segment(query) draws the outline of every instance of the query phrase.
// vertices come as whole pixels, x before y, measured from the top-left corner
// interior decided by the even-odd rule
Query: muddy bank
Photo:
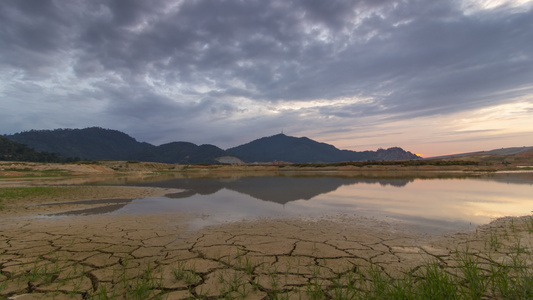
[[[442,236],[426,237],[405,232],[396,226],[367,218],[341,217],[333,220],[315,219],[287,219],[229,223],[192,232],[187,225],[189,214],[155,215],[85,216],[49,218],[2,218],[0,224],[0,298],[31,293],[48,299],[100,297],[104,295],[120,299],[127,298],[129,292],[142,287],[152,297],[159,295],[164,299],[215,298],[230,296],[237,299],[269,299],[281,293],[291,299],[306,298],[309,284],[319,281],[325,298],[331,297],[338,279],[361,274],[375,265],[387,276],[397,277],[415,272],[425,264],[434,261],[452,274],[457,272],[458,258],[457,253],[467,248],[478,257],[487,268],[491,262],[504,261],[518,244],[525,254],[532,250],[531,233],[533,226],[529,217],[499,219],[474,231]],[[524,259],[530,268],[532,263],[529,253]]]
[[[13,187],[9,189],[14,195],[9,197],[5,197],[1,202],[0,218],[3,220],[15,220],[23,217],[44,216],[49,214],[102,207],[115,204],[119,201],[122,203],[127,203],[135,199],[150,197],[161,196],[171,193],[179,192],[181,190],[146,187],[112,186],[38,186],[36,187],[29,187],[30,192],[25,192],[24,187],[21,188]]]

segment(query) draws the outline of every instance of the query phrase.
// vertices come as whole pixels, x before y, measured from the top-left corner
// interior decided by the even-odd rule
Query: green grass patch
[[[3,200],[14,200],[32,197],[52,197],[57,196],[66,192],[70,192],[74,189],[79,189],[82,187],[65,187],[43,186],[37,186],[33,187],[12,187],[0,188],[0,202]]]
[[[30,168],[7,168],[3,170],[7,171],[20,172],[26,173],[29,172],[34,172],[34,170]]]
[[[67,175],[71,173],[73,173],[72,172],[68,170],[56,169],[51,169],[47,170],[44,170],[40,172],[43,174],[47,174],[56,175],[54,174],[61,175]]]

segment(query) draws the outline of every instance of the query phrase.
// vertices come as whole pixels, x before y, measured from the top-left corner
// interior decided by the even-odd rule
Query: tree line
[[[30,147],[24,144],[18,143],[10,140],[0,135],[0,161],[16,161],[39,162],[72,162],[81,160],[77,157],[67,157],[69,158],[62,157],[55,153],[47,152],[44,151],[42,152],[37,151]]]

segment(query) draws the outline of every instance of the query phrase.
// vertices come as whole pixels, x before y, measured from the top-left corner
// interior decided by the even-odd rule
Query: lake
[[[533,172],[466,175],[462,174],[430,175],[388,176],[383,178],[373,177],[326,174],[319,176],[258,176],[226,178],[178,178],[147,182],[134,183],[134,185],[180,189],[184,191],[161,197],[153,197],[134,200],[115,210],[110,214],[186,213],[198,216],[189,224],[192,230],[227,222],[265,218],[333,218],[345,216],[354,216],[370,218],[399,224],[408,230],[424,234],[439,234],[471,229],[499,217],[529,215],[533,209]]]

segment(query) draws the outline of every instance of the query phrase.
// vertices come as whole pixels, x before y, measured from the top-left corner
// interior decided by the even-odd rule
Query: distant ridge
[[[44,152],[40,152],[35,150],[24,144],[12,141],[0,135],[0,161],[21,161],[44,162],[67,162],[75,159],[63,158],[58,155],[54,153]]]
[[[227,152],[232,155],[236,156],[249,163],[254,162],[264,162],[281,161],[297,163],[315,163],[320,162],[327,163],[347,161],[382,160],[404,160],[421,159],[416,155],[397,147],[375,151],[365,151],[361,152],[346,150],[340,150],[329,144],[317,142],[306,137],[297,138],[288,136],[284,134],[278,134],[273,136],[261,138],[240,146],[228,149]]]
[[[136,157],[136,159],[142,161],[146,161],[167,163],[190,164],[198,164],[202,163],[209,164],[218,163],[217,158],[219,157],[226,156],[226,152],[220,148],[213,145],[202,145],[198,146],[195,144],[187,142],[173,142],[158,146],[140,153]]]
[[[261,138],[240,146],[227,149],[227,152],[242,159],[246,162],[262,162],[283,161],[296,163],[315,162],[329,162],[332,153],[339,149],[331,145],[314,141],[308,138],[304,137],[299,138],[287,136],[284,134],[278,134],[273,136]],[[337,154],[342,155],[342,153]]]
[[[235,162],[243,161],[249,163],[259,162],[264,163],[279,161],[294,163],[322,163],[350,161],[385,160],[404,160],[421,159],[416,155],[397,147],[372,151],[365,151],[359,152],[347,150],[340,150],[332,145],[315,141],[306,137],[293,137],[282,134],[261,138],[246,144],[225,150],[213,145],[207,144],[199,146],[189,142],[173,142],[157,146],[144,142],[139,142],[132,137],[120,131],[95,127],[80,129],[32,130],[4,136],[9,139],[29,146],[37,150],[57,153],[64,157],[77,157],[88,160],[132,160],[156,162],[186,164],[210,164],[222,161]]]
[[[440,156],[424,158],[427,159],[436,159],[453,158],[466,156],[479,155],[512,155],[533,151],[533,146],[529,146],[529,147],[524,146],[522,147],[513,147],[497,149],[492,150],[488,151],[482,151],[463,153]]]

